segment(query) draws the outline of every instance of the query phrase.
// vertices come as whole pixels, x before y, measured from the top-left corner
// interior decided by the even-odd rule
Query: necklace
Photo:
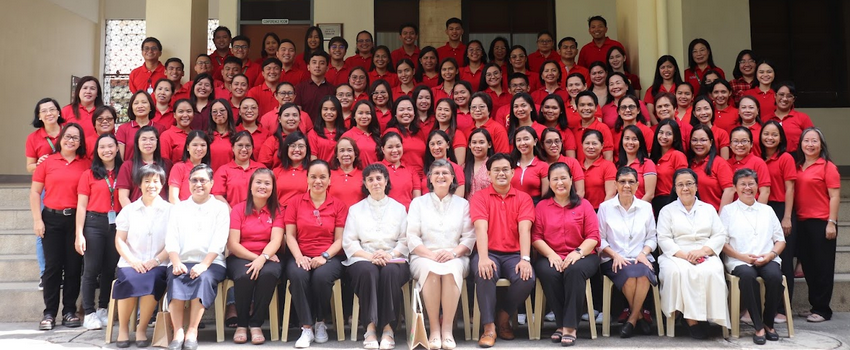
[[[633,237],[634,226],[636,219],[637,213],[634,213],[634,215],[632,215],[631,222],[628,226],[628,230],[629,234],[628,236],[630,242],[631,241]],[[628,210],[624,210],[619,212],[624,223],[626,222],[627,218],[629,215]],[[634,206],[634,203],[632,203],[632,206]]]

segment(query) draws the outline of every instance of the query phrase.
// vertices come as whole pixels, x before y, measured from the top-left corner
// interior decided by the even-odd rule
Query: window
[[[528,0],[524,1],[498,0],[465,0],[462,4],[462,11],[466,34],[468,38],[466,42],[478,39],[484,44],[485,50],[489,48],[490,43],[496,36],[502,36],[508,39],[511,45],[523,45],[529,54],[537,50],[536,38],[539,31],[547,30],[554,34],[555,30],[555,5],[553,0]]]

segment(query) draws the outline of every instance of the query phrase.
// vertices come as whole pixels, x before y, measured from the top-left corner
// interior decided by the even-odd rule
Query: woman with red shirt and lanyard
[[[86,151],[83,129],[77,123],[69,123],[64,126],[59,136],[58,151],[44,159],[34,172],[29,198],[35,235],[42,238],[45,258],[45,270],[43,275],[45,307],[42,320],[39,325],[39,330],[50,330],[54,327],[60,299],[60,289],[62,289],[63,310],[62,325],[69,327],[78,327],[82,324],[76,314],[76,301],[80,291],[82,259],[74,250],[75,228],[75,214],[78,199],[77,186],[80,177],[90,166]],[[41,196],[43,190],[45,190],[43,211]]]
[[[191,197],[190,172],[196,166],[202,163],[209,165],[210,161],[210,157],[209,146],[211,142],[209,136],[202,131],[192,130],[186,139],[182,154],[181,162],[174,164],[170,173],[168,181],[169,189],[168,199],[173,204],[183,201]]]
[[[210,166],[214,172],[223,165],[233,160],[232,146],[230,139],[235,132],[235,127],[232,108],[227,100],[221,99],[217,99],[211,103],[208,125],[206,132],[210,137],[209,152],[211,156],[210,161]]]
[[[307,137],[316,158],[330,162],[332,158],[336,144],[339,139],[347,130],[343,115],[343,108],[336,97],[329,95],[323,98],[319,104],[319,110],[314,119],[313,123],[314,127],[307,133]]]
[[[398,133],[401,137],[404,148],[402,159],[406,166],[410,167],[420,176],[424,175],[423,167],[423,163],[426,152],[426,139],[422,138],[420,134],[426,134],[431,130],[423,130],[416,115],[413,99],[405,95],[398,98],[395,102],[395,110],[392,118],[388,124],[385,133],[392,131]]]
[[[97,134],[94,127],[90,127],[89,121],[92,117],[95,109],[103,105],[102,92],[101,86],[97,78],[90,76],[84,76],[77,82],[73,97],[72,103],[62,108],[62,115],[67,118],[67,122],[71,122],[78,123],[83,129],[84,134],[88,136]]]
[[[343,270],[342,262],[345,256],[342,250],[342,234],[347,216],[347,209],[342,202],[327,194],[330,183],[330,166],[322,160],[313,160],[307,167],[307,178],[299,187],[303,188],[306,181],[309,189],[306,194],[293,196],[288,202],[285,213],[286,245],[293,256],[285,264],[285,270],[290,282],[290,290],[295,308],[302,326],[302,333],[295,345],[296,349],[309,347],[312,342],[323,343],[328,340],[327,329],[324,321],[330,310],[329,304],[334,282],[341,277]],[[341,323],[334,327],[343,327]]]
[[[397,133],[391,131],[384,134],[381,140],[381,163],[386,166],[389,172],[389,182],[396,185],[391,185],[388,194],[392,198],[408,208],[413,198],[418,197],[422,194],[420,175],[412,167],[408,167],[406,163],[402,161],[404,150],[401,136]]]
[[[437,160],[445,160],[452,166],[453,170],[456,173],[455,180],[459,185],[452,194],[463,197],[465,193],[465,177],[463,173],[463,168],[458,164],[449,149],[450,139],[446,133],[440,130],[432,130],[429,136],[427,145],[428,149],[424,157],[424,169],[430,169],[432,164]],[[423,174],[421,181],[422,194],[429,193],[428,182],[430,179]]]
[[[691,134],[690,143],[687,152],[688,163],[690,168],[699,175],[698,188],[697,188],[701,201],[710,204],[719,212],[727,204],[731,203],[734,199],[735,191],[732,181],[733,173],[728,163],[723,158],[718,158],[715,138],[710,127],[700,124],[695,126]]]
[[[333,197],[343,202],[346,207],[353,205],[366,197],[356,185],[361,182],[362,176],[362,165],[359,157],[360,151],[356,143],[351,138],[343,137],[336,144],[333,160],[330,164],[331,168],[331,181],[337,185],[329,187],[329,194]]]
[[[235,205],[245,201],[245,194],[249,191],[250,177],[257,170],[266,167],[260,163],[255,161],[251,157],[254,146],[253,139],[248,131],[243,130],[235,134],[232,139],[233,149],[235,159],[219,168],[214,174],[214,183],[211,192],[216,198],[228,204],[231,209]]]
[[[250,326],[250,342],[256,346],[265,342],[261,327],[267,317],[269,304],[276,288],[282,271],[280,259],[276,254],[282,247],[284,234],[283,209],[277,200],[275,179],[271,170],[259,169],[251,175],[245,201],[235,205],[230,212],[230,228],[227,246],[231,254],[226,260],[228,278],[234,281],[234,286],[237,314],[237,327],[233,337],[234,343],[240,344],[248,342],[247,332]],[[251,313],[252,301],[254,306]]]
[[[539,151],[537,146],[539,139],[535,130],[528,126],[521,126],[515,132],[513,138],[513,149],[511,153],[511,158],[514,163],[514,176],[511,182],[511,186],[528,194],[537,205],[541,198],[549,191],[549,182],[547,177],[548,165]]]
[[[809,302],[812,308],[802,312],[800,316],[805,316],[809,322],[821,322],[831,319],[833,310],[829,307],[832,296],[834,283],[837,228],[837,219],[840,201],[840,176],[836,166],[831,160],[823,134],[819,128],[811,127],[803,131],[801,135],[800,147],[796,154],[797,178],[795,185],[795,193],[805,193],[807,196],[796,196],[795,200],[798,222],[797,254],[802,266],[809,292]]]
[[[66,122],[62,116],[58,102],[54,99],[50,98],[42,98],[35,106],[34,118],[31,124],[37,129],[27,137],[25,146],[26,166],[28,172],[33,173],[40,164],[50,155],[57,151],[62,125]]]
[[[93,145],[94,151],[91,168],[83,173],[79,180],[77,189],[78,195],[76,219],[76,235],[75,248],[84,260],[83,282],[81,286],[85,318],[83,326],[88,329],[101,329],[107,320],[107,308],[110,297],[111,286],[119,256],[115,246],[115,219],[121,208],[115,187],[117,175],[122,163],[116,138],[111,134],[100,135]],[[100,291],[99,303],[95,305],[94,293],[99,287]]]
[[[141,197],[142,193],[140,188],[136,185],[140,169],[146,164],[156,163],[166,172],[166,179],[170,173],[173,164],[170,160],[162,158],[160,149],[159,136],[159,131],[154,127],[149,125],[141,128],[135,135],[134,142],[135,150],[130,161],[124,161],[120,169],[116,186],[118,190],[119,201],[122,207],[126,207],[136,200]],[[163,188],[160,194],[162,198],[167,200],[168,196],[168,184],[163,182]]]
[[[677,122],[672,119],[662,119],[657,126],[654,136],[655,140],[650,152],[650,159],[656,163],[656,175],[657,180],[656,184],[655,197],[652,201],[655,217],[657,217],[661,209],[670,202],[670,196],[673,189],[673,175],[677,169],[688,168],[688,162],[683,149],[681,132]],[[658,101],[664,102],[660,98]]]
[[[299,131],[296,131],[286,137],[281,144],[280,148],[279,157],[280,165],[272,169],[277,182],[277,193],[279,202],[283,204],[285,208],[290,198],[296,197],[307,190],[303,184],[307,179],[307,170],[305,166],[311,159],[311,149],[304,134]]]
[[[721,78],[725,79],[725,75],[723,71],[714,64],[712,51],[710,45],[705,39],[698,38],[691,41],[688,48],[688,67],[684,73],[684,81],[690,83],[695,90],[694,93],[699,95],[699,87],[705,76],[706,71],[710,69],[717,71]]]

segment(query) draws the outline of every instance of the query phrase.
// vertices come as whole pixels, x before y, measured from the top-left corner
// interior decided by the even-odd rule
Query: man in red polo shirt
[[[561,85],[566,86],[566,80],[569,75],[573,73],[581,73],[585,79],[585,84],[589,84],[590,82],[589,70],[586,68],[577,64],[576,59],[578,52],[577,42],[575,38],[571,37],[565,37],[558,42],[558,50],[560,57],[560,64],[562,72],[562,78]]]
[[[535,277],[530,263],[531,245],[531,229],[535,215],[533,200],[529,195],[511,187],[511,181],[514,175],[514,167],[508,155],[504,153],[497,153],[489,158],[486,164],[491,182],[491,186],[476,193],[470,201],[470,215],[475,227],[477,252],[471,259],[471,272],[475,280],[481,318],[484,328],[479,340],[479,347],[492,347],[495,343],[497,331],[500,338],[508,340],[515,338],[508,319],[517,311],[517,307],[526,299],[535,285]],[[496,282],[501,278],[509,279],[511,283],[504,299],[497,303]]]
[[[344,58],[347,52],[348,44],[346,40],[343,37],[337,36],[330,39],[328,46],[330,61],[328,65],[328,70],[325,77],[327,81],[336,86],[343,84],[348,82],[348,76],[350,69],[345,64],[345,60]]]
[[[582,47],[579,56],[578,65],[582,66],[586,68],[592,63],[596,61],[607,62],[607,54],[611,47],[617,46],[625,50],[624,46],[619,42],[607,37],[607,21],[601,16],[594,16],[588,19],[589,32],[592,37],[592,41]]]
[[[329,95],[335,95],[335,86],[329,83],[325,77],[328,67],[329,55],[323,51],[314,51],[309,56],[308,69],[311,76],[309,80],[304,81],[295,86],[295,90],[296,94],[295,103],[301,106],[302,111],[306,111],[311,118],[316,119],[319,113],[318,112],[320,101]]]
[[[402,59],[405,58],[410,59],[414,64],[414,70],[418,64],[418,59],[420,54],[420,50],[416,43],[418,39],[418,27],[411,23],[405,23],[407,24],[402,24],[399,30],[399,37],[403,45],[391,53],[392,62],[396,64]]]
[[[538,50],[528,55],[527,60],[531,71],[541,72],[541,67],[544,62],[548,60],[557,60],[558,55],[553,51],[554,41],[553,37],[549,31],[540,31],[537,36],[537,44]]]
[[[144,90],[151,94],[153,93],[153,85],[160,79],[165,78],[165,68],[159,60],[162,53],[162,46],[159,40],[153,37],[147,37],[143,42],[141,46],[143,56],[145,61],[143,65],[131,71],[129,78],[129,84],[130,92],[134,93],[140,90]]]
[[[519,93],[529,93],[529,84],[528,77],[523,73],[514,73],[509,77],[508,86],[508,91],[511,95],[511,101],[515,95]],[[511,103],[507,103],[499,108],[492,117],[495,121],[504,126],[507,131],[508,128],[508,121],[511,110]],[[539,110],[539,106],[535,104],[535,110]]]
[[[256,86],[263,82],[256,77],[261,76],[261,69],[258,64],[249,59],[250,45],[251,45],[250,40],[247,36],[242,35],[238,35],[231,40],[231,45],[232,55],[238,58],[242,61],[241,73],[245,74],[249,81],[249,86]],[[225,58],[225,61],[222,65],[222,70],[227,61]],[[223,74],[223,71],[219,73],[223,75]],[[223,76],[220,78],[224,80]]]
[[[227,58],[222,68],[222,79],[223,87],[229,92],[233,91],[232,90],[231,84],[234,77],[242,72],[243,64],[244,61],[237,57],[233,56]],[[255,63],[251,63],[253,67],[259,67],[259,65]],[[225,96],[220,96],[217,92],[216,97],[219,98],[225,98]],[[249,79],[249,88],[250,86],[250,77]],[[245,60],[249,60],[247,56]]]
[[[253,98],[257,101],[259,109],[259,114],[262,115],[277,108],[277,100],[274,95],[279,79],[281,68],[281,62],[276,58],[268,58],[263,62],[262,69],[262,76],[264,80],[263,84],[254,87],[249,90],[246,96]]]
[[[365,30],[358,32],[356,39],[356,50],[355,55],[350,57],[345,60],[345,66],[350,69],[359,66],[367,70],[368,71],[371,65],[372,55],[374,52],[374,42],[372,34]]]
[[[199,54],[196,58],[194,69],[196,76],[206,73],[207,74],[213,75],[212,68],[212,60],[208,54]],[[229,91],[225,88],[223,83],[221,80],[221,76],[219,73],[219,78],[213,78],[214,89],[216,98],[229,98]],[[194,80],[190,80],[182,86],[189,92],[190,96],[193,88]]]
[[[299,69],[295,66],[296,48],[294,42],[288,39],[282,39],[277,52],[276,56],[281,64],[281,70],[278,82],[288,82],[295,85],[309,78],[309,75],[304,71]]]
[[[216,49],[209,55],[212,63],[210,74],[212,74],[214,79],[221,80],[221,69],[224,64],[224,60],[228,57],[233,56],[230,47],[232,36],[230,29],[224,26],[219,26],[213,30],[213,42]]]
[[[165,64],[165,71],[166,77],[172,84],[174,90],[172,94],[171,102],[173,103],[181,99],[190,99],[190,91],[184,87],[182,82],[185,72],[184,70],[185,66],[181,59],[176,57],[172,57],[167,60]]]
[[[446,21],[446,31],[449,41],[444,46],[437,48],[438,57],[441,61],[449,57],[453,58],[462,66],[464,61],[464,57],[466,53],[466,46],[462,41],[464,31],[463,26],[463,22],[454,16]]]

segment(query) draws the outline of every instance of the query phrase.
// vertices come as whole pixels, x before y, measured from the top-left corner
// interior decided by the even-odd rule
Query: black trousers
[[[585,298],[585,281],[597,273],[599,269],[600,259],[595,253],[577,261],[562,272],[558,272],[554,267],[550,267],[548,259],[540,258],[535,262],[534,267],[540,281],[547,302],[555,315],[556,321],[556,327],[563,327],[576,328],[584,309],[583,305]],[[592,314],[590,322],[594,322]]]
[[[248,269],[245,265],[251,261],[231,255],[226,260],[228,278],[234,282],[235,304],[237,315],[237,327],[261,327],[268,316],[268,307],[280,278],[282,271],[281,262],[266,261],[255,280],[251,279],[251,275],[246,273]],[[254,305],[253,314],[250,313],[252,301]]]
[[[342,261],[344,260],[342,256],[338,255],[328,260],[326,264],[314,269],[307,271],[297,266],[295,259],[287,259],[285,271],[290,284],[291,301],[295,308],[301,325],[312,325],[315,320],[325,320],[330,310],[330,299],[332,295],[332,289],[335,281],[341,277],[343,268]]]
[[[98,299],[97,308],[107,308],[110,299],[112,282],[115,278],[116,267],[119,257],[115,245],[116,228],[114,224],[110,225],[107,216],[102,214],[87,212],[83,232],[86,242],[86,250],[83,257],[84,267],[81,288],[83,308],[86,315],[96,311],[94,296],[96,288],[100,287],[100,294]],[[98,284],[98,275],[102,276]]]
[[[789,235],[785,236],[786,245],[783,251],[780,255],[782,261],[781,266],[782,275],[784,275],[787,281],[789,297],[793,300],[794,283],[794,277],[795,265],[794,260],[796,247],[797,229],[798,224],[797,221],[796,213],[792,211],[791,223],[793,224]],[[773,208],[777,218],[781,221],[785,212],[785,202],[771,201],[767,203]],[[784,305],[780,304],[779,309],[781,313],[785,314]]]
[[[402,286],[410,280],[410,271],[408,263],[391,263],[382,267],[367,261],[359,261],[347,267],[347,274],[350,278],[352,288],[359,298],[360,308],[360,322],[364,327],[370,323],[374,323],[379,333],[388,323],[394,330],[397,324],[399,311],[402,310],[403,300]]]
[[[827,240],[825,236],[825,230],[828,223],[826,220],[811,219],[807,220],[798,220],[797,254],[801,263],[808,288],[808,297],[812,312],[821,316],[828,320],[832,318],[832,310],[829,306],[833,292],[834,282],[836,247],[837,239]]]
[[[535,275],[532,271],[532,277],[524,281],[516,271],[516,265],[522,260],[519,253],[501,253],[489,252],[489,257],[496,265],[492,279],[483,279],[478,272],[479,255],[475,254],[471,259],[471,272],[474,277],[476,287],[481,319],[481,324],[494,323],[497,306],[512,316],[517,311],[517,307],[521,305],[535,287]],[[496,282],[501,278],[507,278],[512,284],[507,288],[507,292],[497,305]]]
[[[739,285],[742,305],[748,310],[756,330],[760,330],[766,326],[770,328],[774,328],[774,318],[777,312],[783,290],[781,269],[778,263],[772,261],[760,267],[743,264],[736,267],[731,274],[740,278]],[[760,287],[756,277],[762,277],[765,285],[765,299],[764,310],[762,310],[761,303]]]
[[[45,307],[43,315],[57,316],[60,299],[60,288],[63,307],[62,314],[76,313],[76,301],[80,294],[80,290],[83,258],[76,251],[74,247],[75,239],[75,215],[65,216],[61,214],[56,214],[43,210],[42,217],[45,227],[45,232],[42,240],[45,256],[45,271],[43,277],[43,296]],[[64,273],[64,287],[61,287]]]

